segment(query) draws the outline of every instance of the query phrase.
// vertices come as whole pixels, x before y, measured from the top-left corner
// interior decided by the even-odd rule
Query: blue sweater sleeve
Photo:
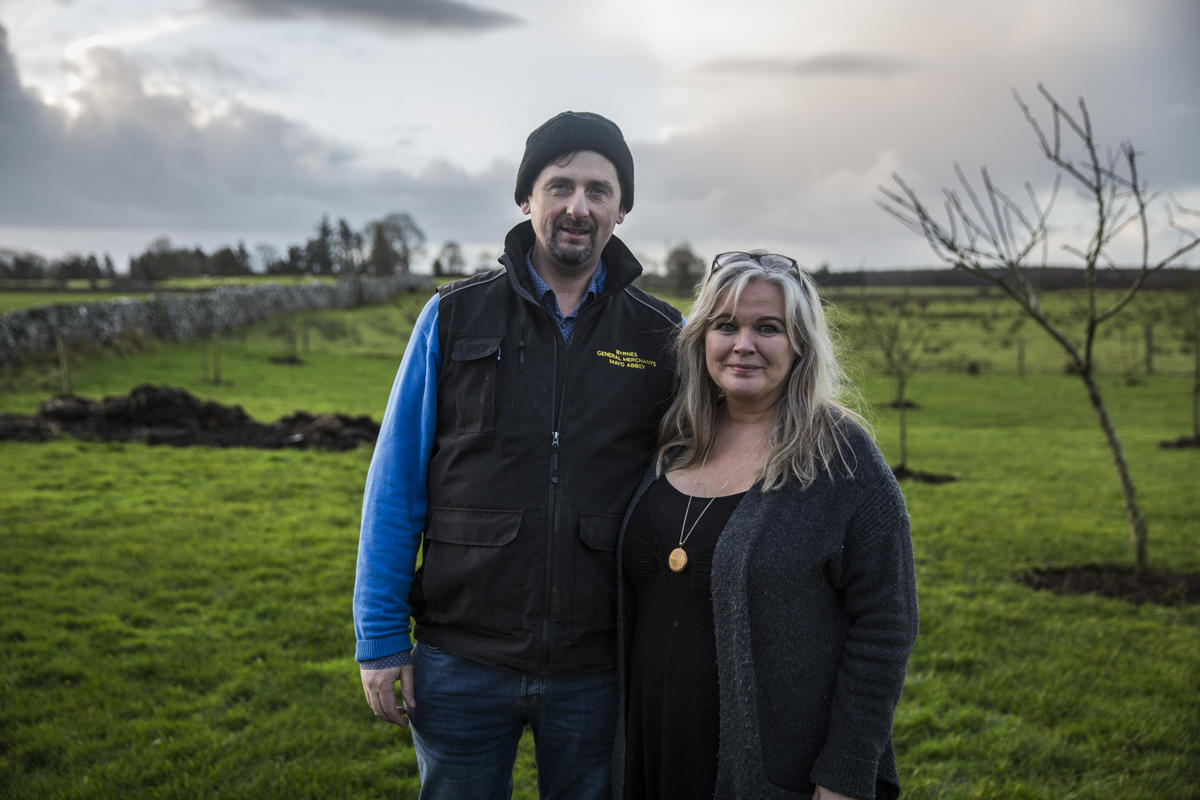
[[[437,326],[439,296],[435,294],[425,305],[414,326],[390,394],[366,480],[364,495],[353,603],[353,613],[356,639],[356,660],[371,661],[411,649],[409,594],[429,502],[426,482],[436,425],[437,389],[441,358]]]

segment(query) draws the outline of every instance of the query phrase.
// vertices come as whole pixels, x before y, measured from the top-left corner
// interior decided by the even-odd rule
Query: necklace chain
[[[723,495],[725,489],[735,476],[739,474],[748,462],[750,457],[754,452],[754,448],[749,448],[746,454],[736,468],[731,472],[715,495],[710,498],[693,522],[690,528],[687,528],[687,519],[690,512],[690,507],[693,497],[689,494],[684,516],[681,525],[678,547],[682,548],[694,531],[704,514],[718,497]],[[706,466],[709,453],[706,452],[699,472],[703,473]]]

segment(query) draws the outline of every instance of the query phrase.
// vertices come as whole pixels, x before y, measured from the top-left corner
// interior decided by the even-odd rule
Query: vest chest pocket
[[[450,355],[453,371],[456,429],[461,434],[492,433],[495,428],[496,384],[500,364],[502,336],[459,336],[453,343]]]

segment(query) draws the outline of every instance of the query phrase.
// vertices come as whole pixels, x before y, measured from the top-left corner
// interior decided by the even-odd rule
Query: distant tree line
[[[872,287],[920,288],[939,287],[959,287],[989,290],[988,282],[979,275],[956,269],[940,268],[892,268],[833,271],[827,263],[803,267],[823,289],[845,289]],[[664,260],[665,274],[644,273],[638,280],[647,290],[669,292],[683,297],[691,296],[698,283],[704,276],[709,263],[693,250],[687,241],[670,248]],[[1088,276],[1083,268],[1062,266],[1024,268],[1025,280],[1044,291],[1088,289]],[[1186,267],[1166,267],[1142,278],[1142,289],[1187,290],[1194,288],[1200,270]],[[1140,270],[1133,268],[1111,267],[1093,274],[1092,279],[1096,289],[1121,289],[1138,276]],[[987,273],[999,275],[1001,270],[995,269]]]
[[[142,281],[159,281],[170,278],[209,276],[241,276],[262,273],[270,275],[389,275],[410,273],[414,261],[425,252],[425,234],[410,214],[395,211],[356,230],[342,217],[334,223],[324,214],[306,243],[288,246],[285,253],[270,244],[258,244],[255,249],[259,270],[255,270],[255,259],[242,242],[207,253],[201,248],[175,247],[166,236],[155,239],[144,252],[130,257],[127,278]],[[69,254],[55,260],[33,253],[0,248],[0,279],[19,280],[87,281],[112,280],[127,276],[118,275],[111,256]],[[464,262],[458,243],[446,242],[433,263],[435,274],[454,274],[461,271]]]
[[[303,245],[291,245],[283,257],[269,245],[259,245],[259,257],[267,274],[278,275],[342,275],[359,274],[388,275],[409,273],[414,260],[424,252],[425,234],[409,213],[397,212],[367,223],[361,231],[356,230],[342,217],[334,225],[326,214],[315,228],[315,234]]]
[[[0,249],[0,279],[31,280],[88,280],[93,282],[103,279],[112,279],[116,277],[115,265],[110,255],[106,254],[99,260],[95,254],[84,256],[77,254],[69,254],[59,259],[49,260],[35,253]]]
[[[934,268],[831,271],[826,263],[810,273],[821,287],[859,287],[874,286],[915,287],[987,287],[987,282],[978,275],[956,269]],[[1088,277],[1084,269],[1076,267],[1033,267],[1023,268],[1026,281],[1044,291],[1083,289],[1088,288]],[[1145,278],[1141,287],[1149,289],[1185,289],[1192,285],[1196,270],[1184,267],[1163,268]],[[1113,267],[1096,272],[1093,276],[1096,289],[1123,289],[1140,273],[1137,268]],[[988,271],[997,275],[1002,274],[1000,268]]]
[[[145,252],[130,259],[129,277],[134,280],[157,281],[170,278],[206,276],[235,276],[252,274],[250,255],[242,242],[236,248],[222,247],[210,255],[205,253],[201,248],[177,248],[172,246],[168,238],[160,237],[152,242]]]

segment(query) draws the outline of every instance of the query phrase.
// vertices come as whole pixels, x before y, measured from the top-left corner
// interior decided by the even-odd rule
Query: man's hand
[[[416,704],[413,686],[413,666],[409,665],[382,669],[370,669],[360,668],[362,682],[367,701],[376,716],[403,727],[408,727],[409,723],[407,716],[406,707],[411,708]],[[399,681],[404,705],[399,707],[396,703],[396,694],[395,689]]]
[[[854,800],[854,799],[819,785],[817,785],[812,796],[812,800]]]

